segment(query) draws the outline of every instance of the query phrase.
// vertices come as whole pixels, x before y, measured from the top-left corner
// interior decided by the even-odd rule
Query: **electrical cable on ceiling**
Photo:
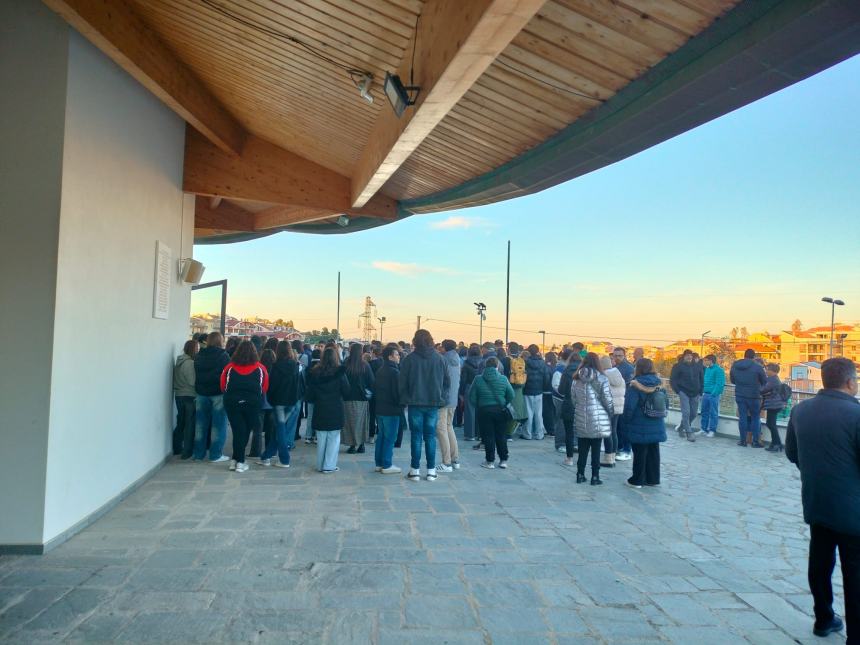
[[[353,66],[335,59],[311,45],[298,38],[237,14],[227,8],[212,0],[201,0],[202,3],[224,16],[251,29],[275,38],[297,45],[315,57],[345,71],[354,84],[359,87],[362,80],[368,77],[372,79],[374,75],[371,71]]]
[[[605,100],[555,84],[533,75],[498,58],[495,62],[511,70],[529,78],[537,82],[541,83],[559,91],[565,92],[572,95],[591,100],[596,102],[603,103]]]

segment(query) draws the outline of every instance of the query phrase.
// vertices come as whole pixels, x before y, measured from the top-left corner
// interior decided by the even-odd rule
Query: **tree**
[[[730,336],[732,340],[737,340],[739,335],[739,331],[738,327],[733,327],[730,333]]]
[[[746,339],[749,337],[749,333],[746,327],[741,327],[740,330],[740,335],[741,339]]]
[[[333,329],[330,330],[330,333],[333,339],[337,340],[340,336],[339,334],[339,330],[333,328]]]
[[[327,327],[323,326],[321,332],[320,332],[322,336],[328,336],[330,333]]]
[[[798,319],[797,319],[792,323],[791,328],[791,332],[796,333],[802,331],[803,327],[803,326],[802,322]]]
[[[283,319],[281,318],[279,318],[275,320],[274,323],[275,326],[284,327],[286,326]]]

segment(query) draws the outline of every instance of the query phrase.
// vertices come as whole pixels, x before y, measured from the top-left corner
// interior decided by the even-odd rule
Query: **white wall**
[[[152,318],[156,240],[172,248],[174,261],[191,255],[193,239],[193,206],[181,191],[184,143],[184,122],[74,31],[70,31],[56,299],[44,526],[43,541],[47,542],[98,509],[159,464],[169,452],[173,411],[171,377],[173,360],[187,338],[191,288],[172,278],[169,320]]]
[[[1,0],[0,5],[0,313],[0,362],[4,367],[0,382],[0,438],[4,446],[0,477],[0,544],[40,544],[43,528],[46,455],[48,433],[54,309],[65,106],[68,37],[68,27],[41,3],[22,0]]]

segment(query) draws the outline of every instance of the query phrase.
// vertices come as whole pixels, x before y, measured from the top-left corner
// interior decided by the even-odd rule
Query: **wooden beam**
[[[397,215],[397,204],[395,200],[384,195],[377,195],[362,209],[352,209],[350,197],[350,179],[304,158],[254,136],[249,136],[241,155],[235,156],[227,154],[213,145],[197,132],[187,129],[186,136],[183,189],[187,192],[203,195],[266,202],[334,212],[395,219]]]
[[[407,109],[399,119],[387,105],[381,110],[352,178],[351,205],[361,208],[385,183],[448,113],[541,7],[545,0],[427,0],[421,12],[415,46],[415,84],[421,87],[415,106]],[[405,84],[409,83],[411,63],[410,47],[397,73]]]
[[[276,206],[260,212],[255,215],[255,230],[263,230],[281,227],[291,225],[323,220],[340,215],[329,210],[324,210],[301,207],[289,206]]]
[[[197,197],[195,201],[195,229],[218,229],[226,231],[255,231],[255,214],[228,202],[221,203],[219,207],[212,209],[209,198]]]
[[[232,154],[237,154],[241,151],[246,134],[241,125],[217,100],[187,66],[177,59],[156,34],[136,14],[126,0],[43,0],[46,5],[56,12],[87,39],[184,119],[188,123],[221,149]]]

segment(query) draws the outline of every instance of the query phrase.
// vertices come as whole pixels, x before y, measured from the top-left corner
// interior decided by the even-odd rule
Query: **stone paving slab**
[[[663,447],[662,486],[638,491],[624,485],[631,463],[602,471],[603,486],[578,485],[549,440],[512,442],[509,470],[479,469],[482,454],[461,443],[463,468],[429,483],[373,473],[372,455],[340,455],[340,473],[323,476],[313,470],[314,449],[302,444],[295,449],[290,470],[257,467],[237,476],[220,465],[172,461],[101,520],[45,556],[0,556],[0,641],[12,643],[315,643],[584,644],[630,643],[733,644],[841,643],[845,637],[814,638],[805,570],[808,530],[801,520],[798,473],[782,456],[738,447],[728,439],[702,439],[693,444],[673,438]],[[843,607],[838,567],[834,579],[838,612]],[[408,465],[408,448],[395,452],[395,463]]]

